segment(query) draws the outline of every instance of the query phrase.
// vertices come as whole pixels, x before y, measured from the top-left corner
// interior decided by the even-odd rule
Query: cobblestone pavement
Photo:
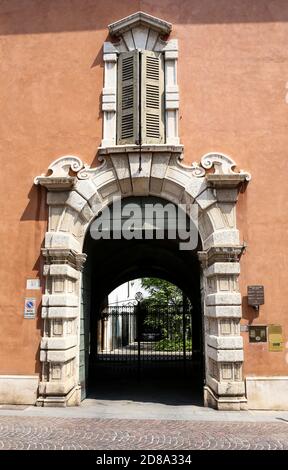
[[[274,422],[240,422],[188,421],[140,420],[72,418],[38,417],[0,416],[0,449],[26,449],[30,450],[43,449],[55,450],[59,449],[132,450],[149,450],[204,449],[223,449],[227,450],[250,449],[261,450],[288,449],[288,423],[284,421]]]

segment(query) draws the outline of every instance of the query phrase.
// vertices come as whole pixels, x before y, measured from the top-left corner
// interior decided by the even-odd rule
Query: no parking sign
[[[25,318],[35,318],[36,308],[36,299],[34,298],[25,298],[24,317]]]

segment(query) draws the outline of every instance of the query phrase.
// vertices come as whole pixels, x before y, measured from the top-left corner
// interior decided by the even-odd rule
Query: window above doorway
[[[178,126],[179,93],[177,82],[177,69],[178,47],[177,40],[166,40],[172,29],[171,24],[142,12],[138,12],[108,26],[113,42],[104,42],[104,52],[105,74],[102,102],[103,118],[103,136],[101,147],[110,147],[128,145],[179,145]]]

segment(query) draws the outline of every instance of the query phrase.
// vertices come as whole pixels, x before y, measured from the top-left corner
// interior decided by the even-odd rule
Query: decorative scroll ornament
[[[77,179],[80,180],[93,179],[99,171],[103,171],[109,162],[109,156],[100,156],[99,161],[102,161],[101,165],[92,168],[88,165],[83,163],[79,157],[69,155],[57,159],[50,165],[48,169],[50,173],[46,176],[42,175],[35,178],[34,183],[48,186],[54,190],[66,187],[72,187]],[[224,154],[208,153],[202,157],[200,166],[197,162],[193,162],[192,165],[186,165],[182,163],[183,154],[173,157],[175,163],[192,177],[199,178],[204,178],[208,169],[214,168],[214,175],[222,175],[229,178],[229,176],[234,180],[236,176],[241,177],[242,180],[250,181],[251,177],[250,173],[243,171],[235,172],[236,163],[231,158]],[[157,162],[157,155],[154,160]]]
[[[59,177],[61,178],[70,176],[69,173],[71,171],[77,173],[85,166],[79,157],[68,155],[59,158],[52,163],[47,169],[52,173],[48,177],[54,178]],[[42,175],[35,178],[34,183],[39,185],[39,178],[46,176]]]
[[[205,171],[197,162],[193,162],[191,166],[192,170],[192,175],[196,177],[204,177],[205,175]]]
[[[232,170],[236,167],[235,161],[228,156],[224,154],[208,153],[203,156],[201,160],[201,166],[205,169],[209,169],[213,167],[215,171],[214,174],[225,175],[244,175],[246,181],[251,181],[251,174],[241,169],[238,173]]]
[[[178,166],[186,171],[190,171],[188,172],[193,176],[198,178],[200,177],[204,177],[205,175],[205,169],[202,167],[196,162],[194,162],[190,165],[186,165],[183,163],[184,155],[182,152],[179,156],[176,156],[175,161]]]
[[[90,166],[86,164],[84,164],[84,168],[83,168],[78,172],[77,177],[77,178],[81,180],[85,180],[93,177],[101,168],[102,171],[107,164],[107,162],[105,158],[98,158],[98,162],[99,161],[102,163],[100,165],[96,167],[90,168]]]

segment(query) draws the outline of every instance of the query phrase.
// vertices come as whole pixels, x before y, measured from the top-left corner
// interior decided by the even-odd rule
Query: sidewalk
[[[0,416],[9,416],[75,418],[120,419],[154,420],[203,421],[231,422],[235,421],[240,422],[286,422],[288,431],[288,411],[260,411],[256,410],[242,411],[219,411],[209,408],[193,405],[175,405],[124,400],[103,400],[88,398],[82,402],[81,406],[77,407],[58,408],[27,406],[0,405]]]

